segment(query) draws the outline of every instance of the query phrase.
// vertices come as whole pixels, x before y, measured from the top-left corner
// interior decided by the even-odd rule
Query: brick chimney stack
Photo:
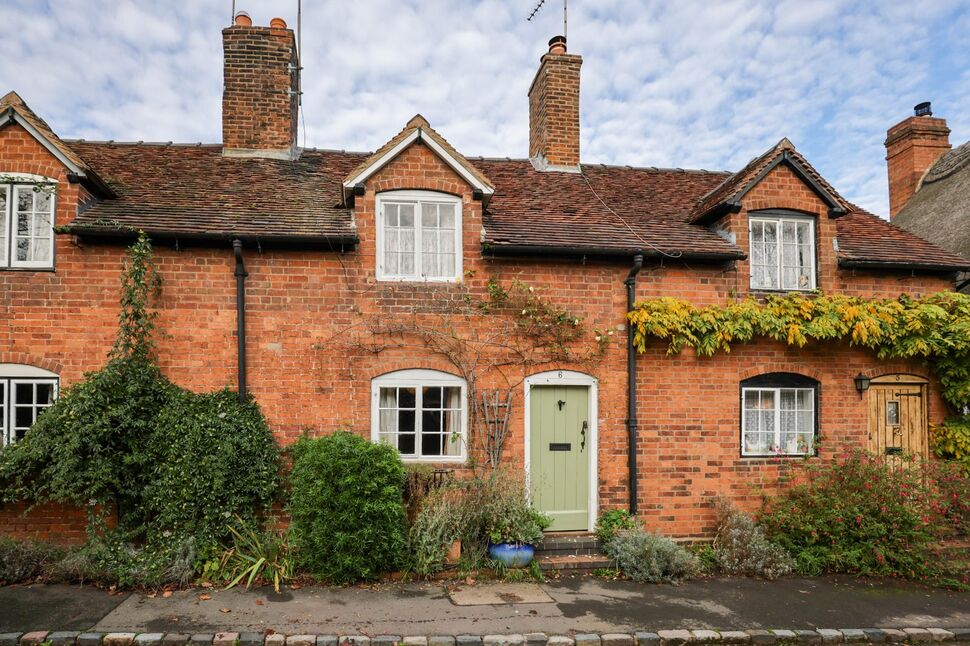
[[[543,170],[577,171],[580,163],[580,113],[579,109],[581,56],[566,53],[566,38],[558,35],[549,41],[549,52],[542,56],[539,69],[529,90],[530,114],[530,148],[529,155],[536,167]]]
[[[894,218],[916,191],[922,178],[937,159],[951,148],[948,138],[950,132],[945,119],[932,117],[931,103],[923,102],[914,107],[914,114],[888,130],[885,145],[887,153],[887,158],[890,205],[890,218]]]
[[[273,18],[270,27],[253,26],[250,17],[244,12],[238,12],[233,25],[223,30],[224,59],[223,126],[223,152],[224,156],[294,159],[298,156],[297,133],[300,80],[299,63],[294,34],[281,18]]]

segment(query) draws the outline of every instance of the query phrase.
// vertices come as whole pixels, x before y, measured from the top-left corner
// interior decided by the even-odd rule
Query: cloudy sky
[[[569,7],[569,50],[582,55],[582,153],[584,162],[735,170],[786,135],[845,196],[880,214],[888,211],[883,142],[887,127],[909,115],[915,102],[932,99],[935,115],[948,118],[954,144],[970,139],[970,0],[571,0]],[[304,0],[303,17],[305,143],[309,146],[362,150],[377,149],[418,111],[466,155],[525,157],[528,151],[527,90],[548,38],[562,31],[562,0],[550,0],[532,23],[525,20],[537,0]],[[222,61],[220,29],[230,22],[232,0],[0,0],[4,28],[0,43],[0,93],[14,88],[65,138],[219,142]],[[236,0],[261,25],[277,14],[295,27],[297,0]]]

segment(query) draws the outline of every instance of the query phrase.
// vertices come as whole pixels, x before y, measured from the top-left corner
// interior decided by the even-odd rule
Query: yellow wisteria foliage
[[[970,448],[970,417],[964,413],[970,404],[970,296],[953,292],[943,292],[920,298],[904,295],[894,299],[870,299],[814,292],[807,294],[772,295],[760,300],[750,297],[721,305],[696,306],[685,300],[668,297],[638,301],[628,316],[637,350],[644,353],[649,339],[668,340],[668,354],[678,354],[686,347],[694,348],[698,355],[708,357],[720,352],[729,353],[733,345],[763,338],[801,347],[810,342],[844,343],[873,350],[880,359],[911,358],[925,360],[940,381],[943,397],[957,414],[945,423],[937,437],[937,452],[970,461],[970,454],[961,455],[960,446]]]

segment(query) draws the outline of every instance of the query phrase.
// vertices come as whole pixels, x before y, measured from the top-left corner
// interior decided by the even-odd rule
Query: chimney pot
[[[549,40],[549,53],[555,55],[564,55],[567,51],[565,36],[556,36]]]
[[[917,104],[914,108],[914,112],[915,116],[932,116],[931,103],[932,102],[927,101]]]
[[[287,29],[287,24],[284,19],[278,17],[274,17],[270,22],[270,27],[274,29]]]
[[[247,12],[243,11],[240,11],[236,13],[234,20],[234,26],[251,27],[253,23],[251,18]]]

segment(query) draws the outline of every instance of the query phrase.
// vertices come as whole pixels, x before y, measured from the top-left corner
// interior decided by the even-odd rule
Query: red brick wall
[[[550,53],[543,56],[540,65],[529,92],[530,112],[530,158],[542,157],[552,166],[578,167],[580,161],[580,70],[583,60],[579,55]]]
[[[521,466],[524,454],[523,377],[549,369],[576,369],[599,379],[599,504],[628,505],[624,331],[626,262],[482,258],[480,241],[481,203],[473,200],[470,188],[423,145],[417,143],[367,182],[365,195],[357,199],[355,220],[362,243],[349,254],[246,248],[249,385],[281,443],[292,443],[304,430],[317,435],[343,428],[370,436],[370,379],[393,369],[432,368],[458,374],[455,365],[412,334],[380,334],[389,328],[451,330],[462,338],[506,341],[507,321],[474,308],[492,277],[507,283],[517,277],[584,319],[585,328],[616,332],[604,353],[584,361],[520,364],[509,347],[487,351],[483,365],[512,360],[503,371],[483,370],[479,386],[514,385],[512,432],[506,446],[507,462]],[[639,358],[641,507],[650,526],[673,535],[698,535],[710,526],[709,494],[717,490],[751,504],[756,486],[772,486],[779,467],[766,461],[739,459],[738,381],[748,376],[805,360],[800,370],[821,380],[823,458],[837,447],[860,442],[862,408],[851,379],[859,370],[882,371],[875,359],[865,352],[832,346],[798,352],[759,342],[719,358],[667,357],[660,346]],[[55,272],[0,272],[0,362],[30,363],[58,372],[65,387],[103,364],[114,336],[122,247],[76,244],[69,236],[59,235]],[[174,382],[199,391],[235,386],[235,300],[232,249],[157,247],[156,259],[164,281],[159,306],[159,355],[161,367]],[[374,211],[376,192],[394,189],[431,189],[458,195],[463,204],[464,279],[458,284],[378,283],[375,279]],[[727,266],[647,266],[640,277],[638,297],[677,295],[699,303],[723,302],[747,291],[746,261]],[[819,216],[821,284],[828,290],[895,295],[903,291],[921,293],[947,288],[943,280],[884,274],[850,275],[836,270],[831,244],[834,222]],[[39,172],[59,178],[57,224],[70,222],[77,191],[51,157],[15,126],[0,130],[0,172]],[[750,194],[751,203],[816,212],[818,207],[780,170]],[[74,512],[33,514],[26,530],[54,536],[64,523],[81,520]],[[24,534],[16,509],[0,510],[0,532]],[[745,210],[725,225],[746,232]],[[942,408],[935,398],[930,413],[938,419]]]
[[[912,116],[888,129],[886,143],[890,206],[890,217],[894,217],[914,194],[924,174],[941,155],[951,148],[948,139],[949,131],[945,119],[922,116]]]
[[[223,142],[226,149],[235,150],[290,151],[296,144],[298,108],[299,68],[293,30],[234,25],[223,30],[224,61],[223,122]]]

